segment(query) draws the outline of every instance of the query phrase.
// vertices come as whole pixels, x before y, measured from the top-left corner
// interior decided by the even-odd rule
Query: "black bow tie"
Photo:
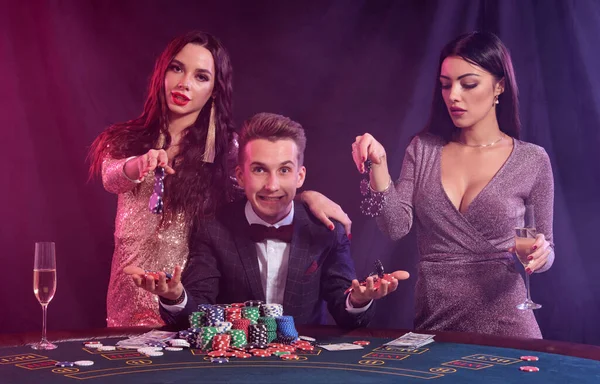
[[[293,232],[293,224],[281,226],[278,228],[271,226],[270,227],[259,224],[250,224],[250,237],[253,242],[261,242],[267,239],[277,239],[289,243],[291,243]]]

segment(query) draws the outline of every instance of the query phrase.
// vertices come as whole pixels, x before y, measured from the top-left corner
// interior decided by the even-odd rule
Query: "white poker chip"
[[[169,343],[170,345],[175,346],[188,345],[189,347],[190,343],[188,341],[181,339],[178,339],[174,340],[170,340]]]
[[[94,365],[94,362],[90,360],[79,360],[81,361],[76,361],[73,363],[77,366],[90,366]]]
[[[105,345],[98,347],[98,350],[101,351],[115,351],[116,349],[116,347],[114,346],[103,346]]]
[[[302,340],[311,342],[315,342],[316,340],[317,339],[307,336],[299,336],[299,339]]]
[[[145,352],[146,355],[152,357],[156,357],[163,356],[164,354],[163,352],[153,351],[151,352]]]
[[[166,347],[165,350],[168,351],[181,351],[184,349],[180,347]]]
[[[162,350],[162,348],[156,347],[145,347],[137,349],[137,352],[146,354],[148,353],[157,352],[161,352]]]

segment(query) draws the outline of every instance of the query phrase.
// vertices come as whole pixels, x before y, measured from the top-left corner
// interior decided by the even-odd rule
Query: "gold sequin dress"
[[[157,326],[164,325],[158,311],[159,306],[157,296],[135,286],[130,276],[123,273],[123,268],[130,265],[138,266],[146,270],[172,272],[176,265],[184,266],[188,256],[188,230],[182,213],[169,221],[161,222],[162,216],[150,212],[148,208],[149,199],[153,191],[154,181],[154,173],[148,174],[141,183],[132,182],[124,174],[123,167],[127,159],[117,159],[105,158],[102,165],[102,182],[107,191],[118,195],[118,202],[115,223],[114,239],[115,243],[107,299],[107,323],[109,327],[142,326]]]

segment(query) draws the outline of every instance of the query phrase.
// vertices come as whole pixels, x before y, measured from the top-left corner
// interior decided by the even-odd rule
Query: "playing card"
[[[348,350],[365,349],[361,346],[350,343],[337,343],[335,344],[321,344],[318,346],[329,351],[337,351]]]

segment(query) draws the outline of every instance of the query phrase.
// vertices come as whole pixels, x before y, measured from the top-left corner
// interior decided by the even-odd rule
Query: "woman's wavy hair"
[[[172,40],[158,58],[150,81],[148,94],[142,113],[139,117],[129,121],[112,125],[99,135],[92,144],[89,152],[90,168],[90,176],[99,175],[101,171],[103,159],[108,157],[117,159],[142,155],[151,149],[155,149],[164,141],[162,148],[167,148],[172,141],[168,131],[169,119],[168,108],[165,97],[165,77],[167,69],[174,58],[187,44],[196,44],[206,48],[212,55],[215,67],[215,82],[212,97],[202,108],[195,123],[184,131],[180,143],[179,154],[172,160],[176,174],[165,177],[165,220],[182,212],[188,224],[192,224],[198,214],[212,215],[216,207],[230,199],[231,183],[229,176],[228,153],[234,132],[232,120],[232,68],[228,53],[219,41],[213,36],[205,32],[193,31]],[[202,162],[211,111],[214,102],[216,131],[215,144],[215,158],[213,163]]]
[[[460,57],[470,63],[480,67],[493,75],[497,81],[504,79],[504,91],[499,97],[499,103],[495,107],[500,130],[511,137],[518,139],[520,135],[521,124],[519,114],[518,90],[511,58],[508,50],[499,38],[491,32],[471,32],[458,37],[446,45],[442,50],[436,75],[436,83],[429,120],[424,131],[441,137],[450,142],[459,129],[452,122],[443,99],[441,86],[439,79],[442,63],[447,57],[454,56]]]

